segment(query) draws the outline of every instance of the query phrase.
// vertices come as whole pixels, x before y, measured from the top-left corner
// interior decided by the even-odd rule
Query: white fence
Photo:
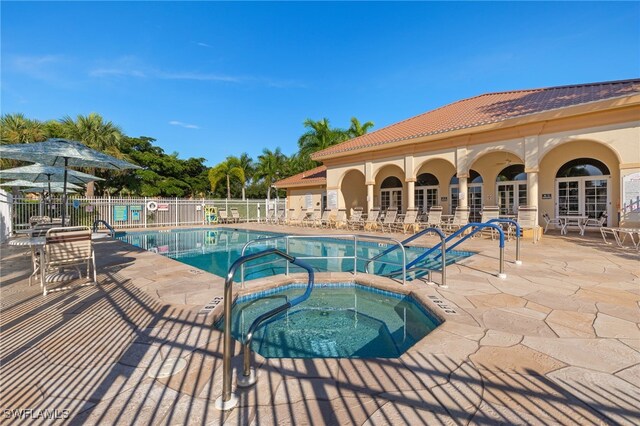
[[[207,225],[205,213],[211,206],[219,210],[226,210],[229,218],[232,217],[231,209],[237,209],[241,222],[264,220],[267,212],[267,200],[186,199],[176,198],[161,198],[141,197],[137,198],[78,197],[67,200],[67,216],[70,220],[70,224],[92,226],[96,220],[103,220],[116,229],[131,228],[161,227]],[[50,203],[26,198],[15,198],[13,204],[12,225],[29,223],[29,217],[46,215],[60,218],[62,205],[60,200],[54,200]],[[286,199],[271,200],[269,208],[279,211],[285,208]]]

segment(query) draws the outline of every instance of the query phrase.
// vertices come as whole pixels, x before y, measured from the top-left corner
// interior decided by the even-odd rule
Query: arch
[[[349,215],[352,208],[359,207],[367,207],[367,192],[364,174],[359,170],[355,169],[351,169],[344,174],[340,183],[340,189],[342,197],[344,201],[344,206],[347,210]]]
[[[381,189],[399,188],[403,188],[402,182],[400,179],[394,176],[389,176],[382,181],[381,186],[380,184]]]
[[[569,161],[560,167],[556,174],[556,178],[565,177],[599,176],[609,175],[611,174],[609,168],[602,162],[593,158],[578,158]]]
[[[393,175],[399,178],[404,182],[405,173],[403,169],[399,166],[394,164],[387,164],[377,168],[373,174],[373,179],[378,187],[382,180],[388,176]]]
[[[568,144],[576,146],[581,145],[583,151],[587,151],[592,149],[597,146],[601,149],[608,151],[615,157],[617,163],[623,163],[623,160],[619,152],[609,144],[603,141],[591,138],[571,137],[566,137],[561,139],[555,139],[547,141],[541,146],[541,151],[538,158],[538,164],[542,164],[547,155]],[[589,157],[593,157],[590,154]]]
[[[502,169],[498,174],[496,180],[497,182],[514,181],[526,181],[527,177],[525,172],[525,168],[523,164],[512,164]]]
[[[434,186],[439,185],[439,181],[437,177],[434,175],[430,173],[423,173],[419,175],[418,175],[415,186]]]
[[[422,173],[427,172],[437,175],[441,173],[441,171],[448,170],[450,169],[455,171],[456,167],[453,162],[446,158],[440,157],[430,158],[422,162],[415,168],[413,176],[416,176]]]
[[[516,150],[503,146],[489,146],[475,153],[469,160],[469,168],[484,168],[480,163],[487,162],[493,163],[510,161],[512,163],[524,163],[524,160]]]
[[[354,173],[358,173],[360,174],[366,179],[364,174],[361,169],[351,168],[344,171],[338,180],[338,186],[341,187],[345,178],[348,175]]]

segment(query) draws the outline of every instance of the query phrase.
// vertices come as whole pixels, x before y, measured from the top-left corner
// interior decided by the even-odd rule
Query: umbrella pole
[[[65,224],[65,223],[67,207],[67,175],[68,157],[64,157],[64,175],[63,182],[62,213],[62,225],[64,228]]]
[[[51,175],[47,175],[48,179],[48,190],[47,194],[48,202],[48,215],[50,219],[50,224],[53,220],[51,212],[52,208],[51,209],[52,204],[51,191],[51,183],[50,178],[51,180]]]

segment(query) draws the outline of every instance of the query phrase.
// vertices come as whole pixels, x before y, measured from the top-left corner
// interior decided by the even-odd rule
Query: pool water
[[[116,238],[146,250],[153,251],[192,266],[225,278],[232,263],[241,256],[242,248],[247,242],[255,239],[287,235],[283,234],[223,228],[215,229],[185,229],[118,233]],[[305,238],[289,240],[289,254],[298,257],[312,257],[316,259],[302,259],[314,267],[315,271],[349,272],[354,270],[354,246],[352,240],[335,238],[314,240]],[[276,256],[268,256],[245,264],[244,278],[247,280],[285,273],[288,261]],[[365,261],[390,248],[389,244],[359,240],[357,244],[358,261],[356,265],[358,272],[365,272]],[[402,252],[398,249],[386,255],[370,267],[370,271],[383,275],[400,269],[402,262]],[[253,253],[268,248],[277,248],[286,252],[286,242],[283,238],[249,246],[245,254]],[[471,256],[474,252],[458,251],[447,252],[447,264]],[[406,247],[407,262],[411,261],[427,249],[423,247]],[[432,257],[419,265],[436,270],[440,268],[440,262]],[[303,272],[301,268],[291,265],[290,272]],[[237,271],[235,280],[241,279],[241,272]]]
[[[252,349],[266,358],[394,358],[399,356],[439,325],[440,321],[427,310],[414,301],[411,297],[351,283],[335,284],[317,284],[308,299],[285,312],[267,321],[256,330],[252,344]],[[242,342],[245,334],[255,318],[304,292],[307,284],[292,284],[275,289],[239,298],[232,309],[232,336]],[[222,329],[224,324],[221,320],[215,327]]]

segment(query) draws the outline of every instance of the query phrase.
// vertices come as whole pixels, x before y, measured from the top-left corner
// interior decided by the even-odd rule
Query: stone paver
[[[70,424],[189,424],[266,425],[343,424],[347,425],[430,424],[640,424],[640,271],[637,267],[640,257],[602,245],[595,236],[567,238],[547,235],[536,245],[523,241],[521,266],[513,265],[513,242],[506,246],[506,280],[498,279],[495,242],[480,238],[469,240],[467,249],[481,253],[448,268],[449,289],[443,289],[415,281],[403,286],[386,278],[358,275],[365,284],[411,294],[447,321],[397,359],[270,359],[254,356],[259,380],[254,387],[237,391],[239,406],[226,414],[213,407],[222,390],[222,332],[213,328],[214,319],[223,311],[221,305],[210,315],[197,314],[202,306],[223,292],[223,279],[163,257],[112,240],[96,243],[100,284],[41,295],[38,285],[28,286],[29,259],[24,250],[3,246],[0,255],[0,324],[1,330],[0,403],[2,409],[69,409]],[[166,379],[152,376],[170,359],[184,359],[184,368]],[[236,390],[236,372],[243,366],[239,344],[233,344],[232,385]],[[436,296],[453,306],[457,314],[445,314],[428,297]],[[252,281],[249,292],[277,285],[273,278]],[[318,280],[352,280],[350,273],[318,274]],[[315,229],[280,227],[280,232],[319,233]],[[416,243],[431,246],[437,239],[425,236]],[[239,225],[233,226],[272,229],[263,225]],[[287,283],[301,275],[279,280]]]

